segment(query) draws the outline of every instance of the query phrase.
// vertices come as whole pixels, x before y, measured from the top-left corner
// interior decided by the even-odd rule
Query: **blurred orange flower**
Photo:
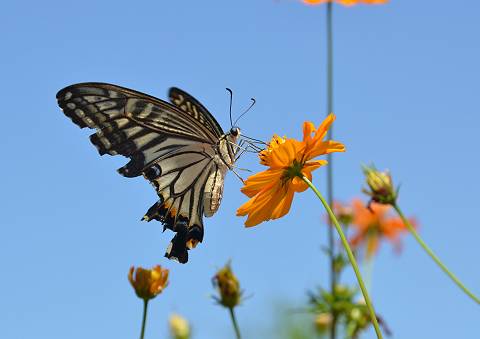
[[[384,4],[388,2],[388,0],[303,0],[303,2],[310,5],[314,5],[326,3],[331,2],[335,2],[345,6],[352,6],[358,4]]]
[[[244,225],[250,227],[271,219],[277,219],[288,213],[295,192],[303,192],[309,187],[300,177],[304,176],[311,180],[313,170],[327,164],[327,160],[311,160],[314,158],[328,153],[345,151],[345,146],[341,143],[333,141],[324,141],[328,130],[336,117],[331,113],[316,130],[312,122],[304,122],[303,127],[303,141],[274,135],[267,148],[259,153],[260,163],[270,168],[251,176],[245,181],[241,191],[251,199],[237,210],[237,216],[249,215]]]
[[[377,252],[381,240],[385,239],[391,242],[399,251],[400,247],[400,242],[399,238],[400,234],[409,231],[399,217],[389,217],[388,213],[392,206],[372,202],[368,209],[360,199],[355,199],[352,201],[353,213],[353,218],[352,225],[356,232],[350,240],[352,247],[357,248],[365,245],[365,254],[368,259]],[[410,222],[415,225],[413,218]]]

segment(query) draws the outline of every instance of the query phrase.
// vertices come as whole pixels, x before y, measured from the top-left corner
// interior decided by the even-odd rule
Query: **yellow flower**
[[[397,193],[393,185],[392,179],[390,173],[387,171],[382,172],[377,170],[373,165],[371,167],[363,166],[363,170],[366,178],[366,182],[371,191],[363,189],[364,193],[365,193],[371,197],[372,201],[377,202],[383,204],[393,205],[396,203]]]
[[[177,314],[172,314],[169,319],[169,324],[171,336],[172,339],[189,339],[190,337],[190,328],[189,324],[187,320],[181,316]]]
[[[219,270],[213,278],[212,282],[219,292],[220,298],[215,298],[220,304],[228,308],[233,308],[239,304],[240,302],[242,291],[241,293],[239,281],[232,271],[230,263],[227,263],[223,268]]]
[[[271,219],[277,219],[288,213],[295,192],[304,192],[309,186],[301,179],[302,175],[312,180],[312,171],[328,163],[324,160],[311,160],[314,158],[328,153],[345,151],[344,144],[333,141],[324,141],[328,130],[336,117],[331,113],[316,130],[312,122],[305,122],[303,126],[303,141],[281,137],[274,135],[267,148],[259,153],[260,163],[270,168],[251,176],[245,181],[241,191],[251,199],[237,210],[237,216],[249,215],[244,225],[250,227]]]
[[[168,281],[169,270],[162,268],[158,265],[150,269],[146,269],[139,267],[136,269],[132,266],[129,271],[128,278],[136,293],[139,298],[146,300],[152,299],[162,292],[167,285]]]
[[[304,3],[311,5],[316,5],[331,2],[335,2],[341,4],[345,6],[352,6],[358,4],[384,4],[388,2],[388,0],[303,0]]]

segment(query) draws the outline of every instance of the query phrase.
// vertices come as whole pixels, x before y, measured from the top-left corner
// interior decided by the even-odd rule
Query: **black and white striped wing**
[[[200,121],[204,127],[219,137],[224,134],[222,128],[215,119],[209,112],[200,102],[190,95],[184,91],[178,88],[173,87],[169,89],[168,95],[172,104],[189,115]]]
[[[164,147],[161,142],[170,137],[175,137],[199,143],[215,144],[223,133],[219,130],[206,128],[202,121],[214,119],[210,114],[205,118],[202,113],[197,116],[189,114],[166,102],[151,96],[115,85],[99,83],[84,83],[67,87],[58,92],[57,99],[60,106],[68,117],[81,128],[87,127],[97,129],[96,133],[91,136],[91,141],[98,149],[101,155],[106,153],[112,155],[120,154],[130,158],[130,162],[118,171],[123,175],[129,177],[137,176],[165,151],[169,151],[174,146]]]
[[[208,111],[200,102],[190,95],[182,90],[174,87],[169,89],[169,98],[171,103],[186,113],[197,118],[201,120],[202,124],[211,131],[218,134],[222,135],[223,131],[218,123]],[[231,143],[226,143],[227,151],[230,159],[228,161],[234,164],[236,155],[241,148],[235,146]]]
[[[212,197],[216,187],[223,184],[226,170],[222,169],[213,159],[213,149],[190,145],[177,152],[173,152],[165,156],[144,172],[144,176],[154,185],[160,198],[158,202],[149,208],[143,219],[149,221],[153,219],[159,220],[164,224],[164,228],[169,228],[176,232],[175,236],[166,252],[167,257],[174,258],[183,263],[188,260],[187,250],[194,247],[203,240],[204,231],[202,215],[210,216],[214,214],[209,212],[212,207]]]
[[[81,128],[88,127],[97,130],[89,139],[97,148],[100,154],[121,155],[131,158],[129,162],[117,171],[128,178],[142,175],[154,185],[160,198],[148,211],[144,218],[148,220],[155,219],[160,221],[168,228],[177,233],[166,256],[177,258],[181,263],[188,260],[187,250],[203,240],[203,235],[204,191],[209,179],[218,169],[213,159],[215,155],[214,147],[223,132],[211,114],[202,106],[198,104],[201,109],[183,110],[169,103],[145,94],[115,85],[99,83],[83,83],[66,87],[58,92],[57,99],[66,116]]]

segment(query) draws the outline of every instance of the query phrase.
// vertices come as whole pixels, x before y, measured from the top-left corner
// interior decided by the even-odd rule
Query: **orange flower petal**
[[[365,4],[372,4],[370,5],[379,4],[384,4],[388,2],[388,0],[303,0],[304,3],[310,5],[317,5],[330,2],[335,2],[341,4],[345,6],[351,6],[362,3]]]
[[[316,129],[315,128],[314,124],[311,122],[304,122],[303,129],[303,141],[306,142],[310,141],[312,138],[312,133],[314,133]]]
[[[259,206],[263,205],[270,197],[272,195],[272,191],[274,191],[279,184],[275,181],[274,181],[267,185],[253,197],[237,209],[236,216],[244,216],[259,208]]]
[[[331,125],[335,119],[335,114],[330,114],[321,124],[315,131],[313,124],[306,122],[303,128],[304,140],[305,148],[302,160],[303,161],[309,160],[321,155],[330,153],[335,152],[341,152],[345,151],[345,146],[339,142],[329,141],[323,141]],[[315,133],[313,137],[311,135],[314,131]]]
[[[294,191],[290,185],[285,195],[279,203],[272,213],[271,218],[272,219],[277,219],[282,217],[288,213],[290,209],[293,199],[294,195]]]
[[[269,192],[276,184],[276,182],[274,181],[267,185],[253,197],[237,209],[236,215],[239,216],[244,216],[246,215],[256,208],[255,206],[257,202],[257,200],[261,199],[263,197],[268,197],[268,193],[266,196],[265,192]]]
[[[270,185],[272,181],[280,181],[281,177],[284,170],[282,169],[269,169],[264,171],[257,173],[249,177],[244,183],[244,187],[241,188],[241,192],[251,198],[252,197],[262,190],[265,186]]]
[[[312,159],[319,156],[335,152],[345,152],[345,147],[342,143],[334,141],[322,141],[318,140],[312,144],[305,153],[305,159],[307,160]]]
[[[286,138],[284,137],[282,138],[275,134],[272,138],[270,142],[268,143],[267,148],[260,152],[259,153],[258,155],[260,159],[261,164],[266,166],[270,166],[272,150],[276,148],[281,144],[285,142]]]
[[[303,149],[303,144],[298,141],[294,139],[287,139],[284,143],[280,145],[276,148],[272,150],[270,161],[270,168],[284,168],[289,167],[296,158],[296,157]]]
[[[336,117],[333,113],[330,113],[327,117],[321,124],[316,131],[314,138],[316,140],[323,140],[325,137],[328,131],[328,130],[334,121],[335,121]]]
[[[366,252],[367,258],[368,258],[375,254],[377,251],[379,247],[379,236],[377,235],[368,235],[367,238]]]
[[[364,244],[365,248],[366,256],[369,257],[376,253],[380,244],[381,240],[385,239],[392,243],[398,253],[401,246],[399,237],[402,233],[407,231],[406,227],[399,217],[389,217],[387,213],[391,210],[391,206],[375,203],[371,203],[369,210],[359,199],[355,199],[352,203],[353,213],[353,222],[351,224],[356,231],[351,240],[352,246],[358,247]]]
[[[271,189],[260,192],[257,196],[253,198],[255,201],[251,206],[248,212],[248,216],[244,226],[251,227],[259,224],[264,221],[271,220],[273,212],[285,195],[287,190],[279,184],[271,188]]]
[[[331,0],[303,0],[304,3],[311,5],[316,5],[324,3],[331,2]]]
[[[290,185],[294,191],[299,193],[305,191],[307,188],[308,190],[308,185],[300,178],[298,177],[296,177],[291,180]],[[312,180],[312,176],[311,173],[304,173],[304,174],[310,181]]]
[[[243,216],[247,215],[252,208],[252,204],[253,206],[255,201],[255,196],[254,198],[250,199],[245,203],[238,208],[236,212],[236,216]]]
[[[311,172],[316,169],[322,166],[324,166],[329,163],[328,162],[327,160],[313,160],[305,163],[303,167],[302,172]]]

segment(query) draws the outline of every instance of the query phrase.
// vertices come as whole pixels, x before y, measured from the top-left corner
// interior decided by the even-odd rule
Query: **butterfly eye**
[[[237,135],[238,137],[240,130],[239,132],[239,128],[235,127],[232,127],[230,131],[230,133],[231,135],[236,137]]]

